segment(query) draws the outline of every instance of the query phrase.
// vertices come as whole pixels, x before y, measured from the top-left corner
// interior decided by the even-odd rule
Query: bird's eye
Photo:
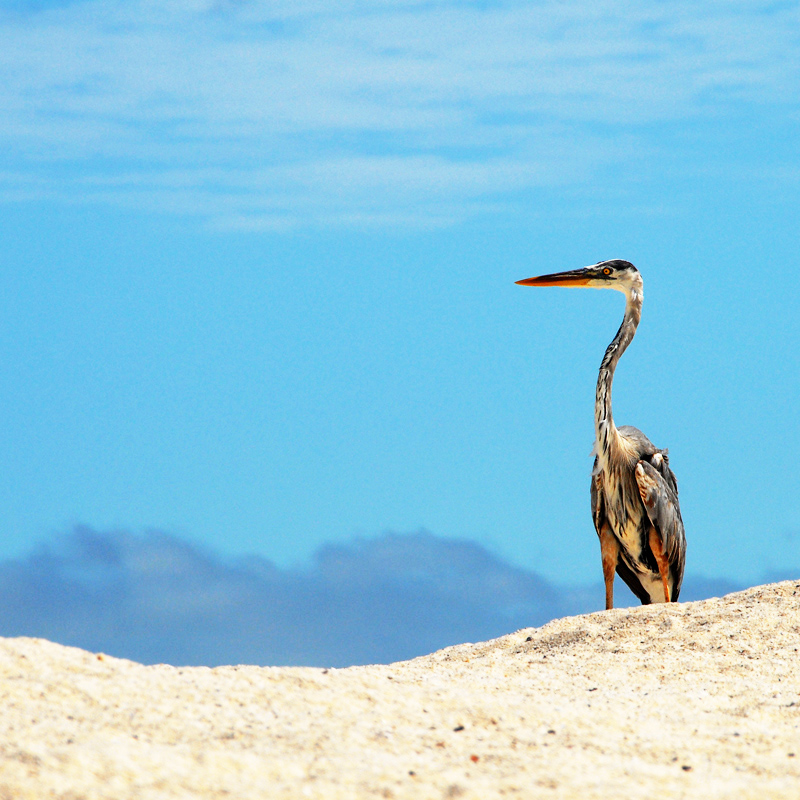
[[[607,267],[603,269],[603,273],[606,275],[610,275],[611,273],[611,272],[610,268]]]

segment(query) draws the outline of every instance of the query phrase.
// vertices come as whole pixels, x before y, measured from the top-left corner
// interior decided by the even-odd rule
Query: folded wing
[[[662,540],[664,552],[668,559],[673,580],[672,599],[677,601],[683,575],[685,559],[685,534],[678,501],[677,482],[669,466],[666,453],[657,452],[647,460],[643,459],[638,462],[635,474],[641,497],[650,521]]]

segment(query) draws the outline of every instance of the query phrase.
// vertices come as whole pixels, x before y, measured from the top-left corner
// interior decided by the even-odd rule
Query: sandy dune
[[[147,666],[32,639],[0,639],[0,689],[3,705],[0,740],[0,799],[11,798],[315,798],[493,798],[501,796],[571,798],[800,798],[800,581],[790,581],[698,603],[623,609],[563,619],[479,645],[466,644],[403,663],[336,670],[239,666],[213,669]]]

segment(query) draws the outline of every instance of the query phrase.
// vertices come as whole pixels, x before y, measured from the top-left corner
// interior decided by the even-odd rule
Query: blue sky
[[[284,566],[309,560],[320,545],[393,530],[475,540],[512,563],[564,584],[595,581],[600,561],[587,503],[596,368],[623,312],[614,292],[537,291],[513,285],[517,279],[619,256],[637,263],[646,281],[643,325],[620,366],[614,388],[615,419],[642,428],[658,446],[670,447],[689,541],[688,572],[748,581],[800,563],[798,452],[798,231],[800,227],[800,6],[797,2],[662,3],[232,2],[0,2],[0,409],[0,557],[24,555],[36,541],[79,523],[106,529],[165,530],[232,556],[254,553]]]

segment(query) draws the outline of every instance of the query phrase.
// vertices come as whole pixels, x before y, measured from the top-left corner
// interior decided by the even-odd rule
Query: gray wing
[[[638,461],[636,476],[640,494],[650,521],[660,535],[673,577],[673,600],[677,600],[684,571],[686,546],[684,529],[678,501],[677,482],[669,465],[666,451],[659,451],[649,458]]]

